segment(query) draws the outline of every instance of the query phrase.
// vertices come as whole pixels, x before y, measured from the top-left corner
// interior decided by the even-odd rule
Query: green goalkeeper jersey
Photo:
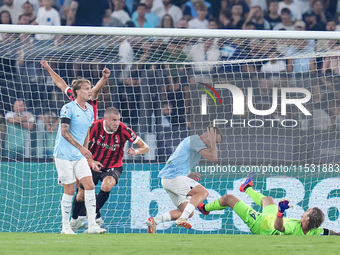
[[[296,219],[287,218],[283,218],[285,231],[283,232],[274,229],[274,223],[276,218],[277,210],[277,206],[273,204],[267,206],[263,208],[263,212],[261,214],[243,202],[239,200],[235,205],[233,209],[248,226],[252,233],[259,235],[305,235],[303,231],[301,225],[301,221]],[[324,229],[320,227],[319,228],[311,229],[306,235],[323,235]],[[325,232],[329,234],[329,230]]]
[[[267,234],[274,235],[305,235],[302,229],[300,220],[288,218],[283,218],[284,226],[284,232],[282,232],[275,230],[273,226],[275,221],[276,215],[263,215],[263,218],[259,225],[259,229],[258,230],[259,234],[264,235],[262,234],[269,235]],[[310,230],[306,235],[322,235],[324,231],[323,228],[319,227],[320,228],[315,228]]]

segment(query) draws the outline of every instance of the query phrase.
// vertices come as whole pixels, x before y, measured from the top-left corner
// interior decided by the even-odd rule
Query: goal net
[[[260,210],[247,195],[237,190],[249,172],[257,172],[253,188],[277,200],[287,196],[295,207],[288,210],[287,217],[299,219],[307,208],[317,206],[327,215],[323,226],[339,232],[340,188],[339,167],[340,145],[340,37],[335,33],[268,31],[255,31],[143,29],[54,27],[24,26],[1,26],[0,59],[0,122],[1,148],[0,231],[27,232],[59,232],[61,228],[60,202],[63,190],[57,183],[57,175],[52,156],[60,108],[70,100],[56,85],[40,63],[44,59],[69,85],[76,76],[89,79],[94,86],[101,77],[104,66],[111,71],[110,77],[98,96],[98,119],[102,118],[106,107],[114,106],[121,111],[122,121],[133,129],[150,146],[150,152],[142,156],[130,157],[124,156],[124,170],[119,182],[112,190],[108,201],[101,211],[108,233],[147,233],[146,218],[175,209],[170,199],[162,188],[157,175],[180,141],[189,135],[202,134],[209,125],[218,126],[226,138],[218,145],[219,161],[213,164],[204,160],[193,170],[202,174],[201,184],[209,190],[208,203],[227,193],[235,195],[256,209]],[[240,234],[249,233],[248,228],[230,208],[204,216],[196,212],[190,221],[194,227],[190,230],[175,228],[171,222],[158,225],[159,233],[214,233]],[[36,39],[34,34],[54,34],[54,39],[45,41]]]

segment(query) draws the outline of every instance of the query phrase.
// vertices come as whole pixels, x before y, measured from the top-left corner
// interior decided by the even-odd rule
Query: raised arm
[[[48,72],[51,76],[54,82],[62,91],[63,92],[65,92],[66,88],[68,87],[64,80],[56,73],[53,70],[49,65],[47,61],[42,59],[41,64]]]
[[[277,216],[274,223],[274,228],[279,231],[282,232],[284,232],[285,228],[284,230],[283,217],[281,217]]]
[[[210,127],[207,131],[209,137],[210,143],[210,148],[203,149],[199,152],[201,155],[202,156],[211,162],[217,162],[218,158],[218,153],[216,143],[216,130],[212,127]]]
[[[91,98],[93,100],[97,99],[99,91],[101,90],[106,83],[108,78],[110,77],[110,71],[109,69],[105,67],[102,71],[102,76],[101,78],[92,89]]]
[[[285,230],[283,220],[284,212],[285,210],[290,208],[289,201],[288,199],[284,199],[280,201],[278,205],[278,210],[276,218],[274,224],[274,228],[279,231],[282,232],[286,231]]]

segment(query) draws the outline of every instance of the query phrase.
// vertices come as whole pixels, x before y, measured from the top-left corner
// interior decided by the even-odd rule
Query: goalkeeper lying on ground
[[[253,180],[255,176],[255,173],[250,173],[247,177],[246,181],[240,186],[239,190],[248,194],[256,204],[263,207],[263,212],[259,213],[250,207],[233,195],[227,194],[213,202],[206,204],[201,203],[197,209],[205,215],[208,215],[210,211],[218,210],[222,210],[228,207],[232,208],[248,226],[252,233],[260,235],[340,235],[339,233],[320,227],[323,222],[325,217],[323,212],[318,208],[316,207],[308,209],[302,216],[300,220],[288,218],[283,218],[284,211],[290,207],[288,200],[282,200],[277,207],[273,198],[271,197],[266,197],[253,189]]]

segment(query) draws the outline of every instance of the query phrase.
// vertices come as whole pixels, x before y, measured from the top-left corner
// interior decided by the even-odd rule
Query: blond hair
[[[77,98],[77,90],[80,90],[81,89],[81,85],[84,83],[89,83],[91,86],[91,82],[88,80],[84,78],[79,78],[77,79],[72,81],[71,87],[73,92],[74,98]]]

